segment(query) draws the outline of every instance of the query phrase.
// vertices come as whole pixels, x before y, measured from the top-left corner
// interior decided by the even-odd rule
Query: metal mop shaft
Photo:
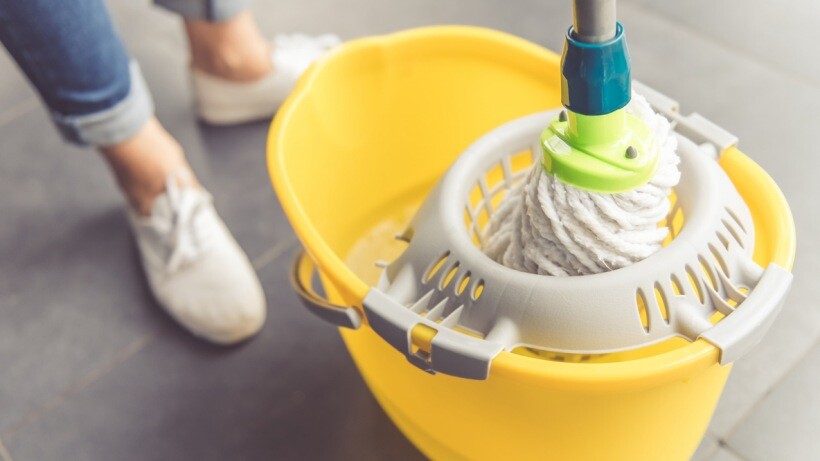
[[[607,41],[613,38],[616,33],[616,4],[615,0],[573,0],[573,31],[576,39],[582,42],[589,43],[598,43]]]

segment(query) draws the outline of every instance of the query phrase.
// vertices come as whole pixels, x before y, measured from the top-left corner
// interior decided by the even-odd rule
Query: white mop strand
[[[658,139],[659,153],[659,165],[656,174],[647,184],[627,192],[615,194],[594,193],[578,189],[563,183],[544,171],[540,164],[534,164],[523,181],[511,189],[502,200],[486,228],[483,251],[496,262],[517,270],[545,275],[561,276],[600,273],[627,266],[643,259],[659,250],[669,230],[657,224],[668,214],[670,206],[668,195],[681,178],[678,168],[677,141],[666,118],[654,112],[643,97],[634,94],[626,110],[645,122]]]

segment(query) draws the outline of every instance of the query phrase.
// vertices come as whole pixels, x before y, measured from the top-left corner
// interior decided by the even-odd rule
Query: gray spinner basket
[[[764,269],[753,261],[754,225],[748,208],[716,160],[716,155],[737,142],[736,138],[697,114],[680,116],[676,102],[635,81],[632,86],[673,123],[679,143],[682,178],[675,190],[677,199],[667,220],[675,238],[655,255],[628,267],[601,274],[569,277],[552,277],[519,272],[494,262],[480,251],[481,231],[503,194],[522,178],[524,168],[540,158],[539,135],[558,111],[539,113],[511,121],[480,138],[462,154],[433,189],[404,233],[396,237],[409,243],[403,254],[385,267],[377,286],[370,289],[362,303],[371,328],[421,370],[472,379],[486,379],[493,359],[500,351],[522,346],[564,354],[600,354],[640,348],[674,337],[706,340],[721,350],[720,363],[727,364],[742,356],[760,340],[778,314],[791,284],[792,273],[773,264]],[[359,328],[362,318],[355,308],[331,305],[311,295],[294,277],[296,287],[308,309],[336,325]],[[412,339],[414,329],[434,330],[429,347],[419,347]],[[726,317],[714,324],[719,313]],[[683,227],[673,225],[683,219]]]

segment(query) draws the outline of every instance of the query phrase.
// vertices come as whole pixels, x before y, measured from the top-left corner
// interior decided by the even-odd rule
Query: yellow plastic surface
[[[359,306],[378,270],[371,266],[377,257],[388,258],[402,251],[390,234],[403,225],[440,175],[473,140],[510,119],[560,106],[559,56],[545,49],[503,33],[468,27],[433,27],[353,41],[332,52],[309,70],[274,120],[268,142],[269,167],[278,196],[298,236],[318,267],[329,298],[339,304]],[[718,365],[718,350],[706,342],[669,341],[649,353],[611,355],[604,363],[594,360],[572,363],[544,359],[532,354],[502,352],[493,362],[489,379],[481,382],[428,374],[411,365],[365,324],[358,330],[342,330],[343,339],[372,392],[396,424],[416,446],[432,459],[682,460],[690,457],[705,430],[731,368]],[[752,209],[757,235],[755,259],[762,264],[773,262],[791,269],[795,248],[794,226],[788,206],[776,185],[759,167],[736,149],[729,149],[720,161]],[[421,346],[431,339],[428,331],[414,332]]]

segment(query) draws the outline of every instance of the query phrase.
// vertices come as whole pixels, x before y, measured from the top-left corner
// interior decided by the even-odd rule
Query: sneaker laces
[[[309,67],[311,63],[327,51],[341,43],[340,39],[336,35],[326,34],[314,37],[304,34],[279,34],[274,39],[275,46],[273,54],[274,68],[287,74],[295,80]]]
[[[212,196],[204,190],[180,187],[177,181],[191,174],[186,171],[170,174],[166,180],[166,189],[165,194],[167,207],[163,207],[156,213],[152,213],[151,220],[162,245],[166,250],[166,269],[170,272],[174,272],[186,264],[197,260],[212,247],[215,231],[212,219],[208,219],[208,213],[212,208]]]

